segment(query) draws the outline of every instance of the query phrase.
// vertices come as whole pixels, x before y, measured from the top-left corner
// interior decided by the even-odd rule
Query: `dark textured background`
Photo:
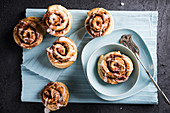
[[[170,45],[168,45],[170,41],[170,0],[122,0],[125,4],[125,6],[120,6],[120,0],[66,0],[21,0],[0,0],[0,113],[43,113],[43,105],[40,103],[25,103],[21,102],[20,98],[21,94],[21,76],[20,65],[22,62],[22,49],[18,46],[14,42],[12,34],[14,26],[18,23],[19,20],[25,17],[25,10],[27,7],[32,8],[46,8],[50,5],[55,4],[60,4],[70,9],[91,9],[95,7],[102,7],[111,10],[140,10],[144,11],[151,10],[158,10],[159,14],[158,31],[157,41],[158,59],[158,83],[170,99],[170,64],[169,66],[170,60]],[[170,105],[168,105],[164,102],[163,98],[159,95],[159,105],[124,105],[118,104],[120,105],[112,104],[68,104],[68,106],[56,112],[58,113],[62,113],[66,112],[71,113],[88,113],[92,112],[97,113],[112,113],[110,112],[119,113],[164,113],[170,113]]]

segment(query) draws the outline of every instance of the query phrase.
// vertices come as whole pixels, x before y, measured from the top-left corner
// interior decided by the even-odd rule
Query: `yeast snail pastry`
[[[89,34],[90,35],[95,38],[95,37],[99,37],[104,36],[111,33],[113,29],[114,25],[113,18],[109,12],[105,9],[101,8],[95,8],[93,9],[88,12],[87,13],[87,17],[85,21],[85,27],[87,31]]]
[[[20,21],[15,27],[13,32],[13,36],[16,43],[23,48],[27,49],[31,49],[31,48],[35,47],[41,43],[43,39],[43,35],[45,35],[45,31],[41,23],[41,19],[40,19],[36,17],[29,17],[25,18],[21,20]]]
[[[98,73],[101,79],[105,82],[112,84],[116,84],[121,83],[127,81],[133,70],[133,64],[131,60],[128,56],[122,54],[118,51],[116,52],[110,52],[105,55],[101,55],[98,62]]]
[[[44,104],[45,108],[45,113],[52,111],[55,111],[61,108],[62,107],[66,107],[69,99],[69,92],[67,87],[64,83],[58,82],[51,82],[47,84],[42,90],[40,94],[41,96],[42,103]]]
[[[77,48],[75,44],[72,40],[67,37],[60,37],[55,41],[54,41],[52,46],[47,48],[47,55],[49,59],[52,64],[53,65],[58,68],[66,68],[68,67],[76,61],[77,57]]]
[[[53,6],[49,6],[47,10],[47,11],[43,17],[42,22],[44,27],[48,33],[52,35],[57,37],[62,36],[63,36],[69,32],[71,28],[72,24],[72,17],[68,10],[64,7],[60,5],[51,5]]]

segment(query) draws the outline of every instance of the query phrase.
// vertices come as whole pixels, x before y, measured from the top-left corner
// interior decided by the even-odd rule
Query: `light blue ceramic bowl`
[[[107,44],[94,51],[92,55],[90,57],[87,64],[87,77],[91,85],[95,90],[104,95],[109,96],[119,96],[129,91],[136,83],[138,79],[139,75],[139,65],[137,60],[135,56],[131,51],[131,50],[124,46],[119,44]],[[134,69],[128,80],[126,82],[117,84],[110,84],[105,82],[99,77],[97,69],[97,65],[100,55],[104,55],[109,52],[113,52],[111,51],[119,51],[123,54],[128,56],[132,61],[133,63]]]

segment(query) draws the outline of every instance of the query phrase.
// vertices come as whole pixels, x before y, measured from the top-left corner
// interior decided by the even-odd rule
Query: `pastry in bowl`
[[[113,29],[114,25],[113,17],[112,16],[106,9],[102,8],[95,8],[93,9],[88,12],[87,13],[87,17],[85,21],[85,27],[87,31],[89,34],[90,35],[95,38],[95,37],[99,37],[104,36],[111,33]]]
[[[47,55],[49,59],[52,64],[53,65],[58,68],[66,68],[73,64],[76,61],[77,57],[77,48],[75,44],[70,38],[66,37],[60,37],[55,41],[54,41],[52,46],[47,48]]]
[[[13,32],[13,36],[16,43],[23,48],[28,49],[30,49],[37,46],[41,43],[43,39],[43,35],[45,35],[45,31],[42,25],[41,24],[41,19],[40,19],[36,17],[29,17],[25,18],[21,20],[20,21],[15,27]]]
[[[40,96],[41,94],[41,98],[43,105],[44,103],[45,108],[45,112],[50,111],[55,111],[61,108],[62,107],[66,107],[69,99],[69,94],[68,89],[66,85],[60,82],[51,82],[47,84],[42,90]]]
[[[72,24],[72,17],[68,10],[64,7],[60,5],[51,5],[53,6],[49,6],[47,10],[47,11],[43,17],[42,22],[44,27],[48,33],[54,36],[60,37],[58,36],[63,36],[69,32],[71,28]]]
[[[127,81],[133,70],[133,64],[131,60],[128,56],[122,54],[118,51],[114,52],[110,52],[105,55],[101,55],[98,62],[98,73],[101,79],[105,82],[112,84],[116,84],[121,83]]]

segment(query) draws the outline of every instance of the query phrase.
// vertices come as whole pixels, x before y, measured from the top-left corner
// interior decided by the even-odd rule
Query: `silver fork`
[[[132,41],[132,35],[123,35],[120,40],[120,44],[121,43],[127,47],[131,50],[132,50],[132,51],[135,55],[136,57],[143,67],[151,80],[161,94],[164,98],[166,102],[170,105],[170,102],[167,97],[164,93],[160,88],[156,82],[155,82],[153,78],[149,72],[146,68],[142,61],[141,60],[139,54],[139,49],[137,45]]]

